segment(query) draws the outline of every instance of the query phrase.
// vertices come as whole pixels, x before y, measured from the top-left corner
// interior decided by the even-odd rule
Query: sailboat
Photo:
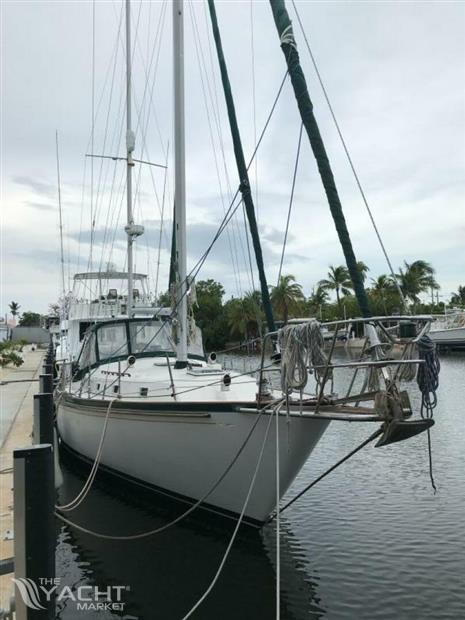
[[[370,317],[364,305],[359,276],[351,271],[365,317],[358,319],[365,327],[370,343],[357,362],[346,364],[355,375],[345,396],[338,396],[333,387],[333,372],[337,365],[324,352],[320,324],[313,319],[276,330],[273,322],[251,194],[212,0],[209,5],[226,96],[240,179],[240,187],[251,227],[268,327],[256,376],[225,370],[213,354],[205,355],[200,330],[194,325],[189,306],[194,282],[188,277],[186,259],[186,194],[184,133],[183,0],[173,0],[174,117],[175,137],[175,302],[172,309],[157,309],[146,289],[145,275],[133,272],[133,241],[145,231],[134,222],[132,196],[135,137],[131,123],[131,72],[130,1],[126,0],[127,128],[126,158],[127,168],[127,272],[109,271],[75,275],[75,284],[98,281],[99,292],[97,298],[85,303],[76,296],[68,312],[68,361],[64,364],[57,394],[57,422],[62,446],[93,466],[163,494],[213,512],[259,526],[267,521],[318,443],[332,419],[380,424],[383,443],[405,438],[431,427],[432,420],[407,421],[413,412],[406,391],[399,388],[396,378],[402,364],[422,364],[420,359],[391,360],[385,353],[385,344],[378,339],[385,317]],[[428,331],[429,317],[400,316],[396,319],[418,325],[413,337],[403,341],[406,346]],[[353,387],[358,372],[377,377],[383,386],[375,390],[373,381],[363,383],[362,393]],[[281,45],[295,49],[290,21],[280,32]],[[339,321],[331,326],[335,341],[339,330],[347,329],[347,322]],[[273,11],[282,19],[281,3],[272,2]],[[351,259],[349,244],[346,238],[344,252]],[[274,415],[277,424],[269,424]]]

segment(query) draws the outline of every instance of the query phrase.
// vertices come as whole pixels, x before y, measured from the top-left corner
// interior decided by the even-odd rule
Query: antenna
[[[59,219],[60,239],[61,261],[62,292],[64,297],[66,293],[65,284],[64,252],[63,245],[63,225],[62,214],[61,191],[60,169],[59,162],[59,153],[58,136],[58,132],[56,129],[56,155],[57,173],[58,195]]]

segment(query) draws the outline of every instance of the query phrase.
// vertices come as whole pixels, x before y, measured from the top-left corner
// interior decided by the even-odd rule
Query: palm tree
[[[320,318],[322,318],[322,309],[329,299],[329,296],[327,292],[321,285],[318,285],[312,289],[312,293],[308,299],[310,311],[319,311],[320,314]]]
[[[258,337],[261,332],[261,326],[264,317],[261,305],[261,297],[259,291],[253,291],[245,294],[243,298],[233,300],[229,302],[228,313],[228,323],[232,334],[248,339]]]
[[[228,324],[230,329],[233,336],[239,336],[239,338],[246,338],[247,332],[247,317],[246,317],[242,307],[242,299],[235,299],[228,303]]]
[[[9,304],[10,311],[14,319],[19,315],[19,310],[21,306],[17,303],[17,302],[13,301]]]
[[[371,293],[375,299],[380,299],[382,303],[384,314],[387,315],[388,313],[387,306],[386,302],[388,297],[397,292],[396,284],[395,283],[390,276],[385,275],[387,274],[383,274],[374,279],[373,277],[371,281],[372,282]]]
[[[262,307],[262,302],[261,293],[258,291],[250,291],[245,294],[242,300],[242,307],[247,323],[247,327],[246,334],[248,338],[256,338],[262,334],[262,324],[264,320],[264,313]]]
[[[317,284],[324,290],[334,290],[336,293],[337,302],[339,310],[341,309],[341,305],[340,294],[349,295],[353,286],[348,270],[345,266],[337,266],[339,267],[330,266],[330,269],[328,273],[328,278],[322,280]]]
[[[357,261],[357,269],[359,272],[363,283],[366,281],[367,273],[370,270],[368,266],[362,261]]]
[[[460,285],[458,286],[458,290],[457,292],[452,294],[450,302],[452,304],[456,304],[465,305],[465,286]]]
[[[303,294],[301,285],[295,282],[295,277],[290,274],[285,276],[280,276],[277,286],[271,287],[271,301],[277,315],[282,318],[285,324],[288,322],[289,314],[297,312],[300,306],[305,299]]]
[[[434,277],[435,271],[429,263],[423,260],[417,260],[410,264],[404,260],[404,269],[399,267],[399,272],[396,276],[403,294],[406,298],[411,300],[414,304],[419,302],[419,294],[423,293],[431,289],[438,289],[439,286]]]

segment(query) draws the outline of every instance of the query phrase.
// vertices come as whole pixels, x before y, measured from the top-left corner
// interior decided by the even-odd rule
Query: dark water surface
[[[429,480],[426,434],[402,443],[377,449],[369,446],[319,484],[283,515],[281,546],[281,619],[286,620],[385,620],[465,619],[465,355],[442,356],[439,399],[432,436],[435,477],[439,492],[435,496]],[[67,585],[127,586],[121,597],[125,604],[123,612],[77,610],[75,602],[60,603],[57,617],[65,620],[121,618],[147,620],[181,620],[208,586],[225,552],[235,523],[209,519],[200,513],[154,537],[135,542],[116,542],[101,540],[65,527],[59,529],[57,540],[57,576]],[[247,529],[240,533],[216,587],[192,618],[199,620],[275,619],[275,529],[271,524],[258,533]],[[94,530],[115,534],[125,534],[152,529],[168,521],[181,511],[154,498],[136,498],[129,489],[99,479],[84,503],[72,513],[72,519]],[[371,425],[332,422],[290,491],[291,496],[367,437],[375,428]],[[65,464],[62,497],[71,498],[81,489],[85,477],[72,466]]]

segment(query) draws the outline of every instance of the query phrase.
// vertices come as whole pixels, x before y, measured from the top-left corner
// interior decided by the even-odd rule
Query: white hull
[[[435,330],[431,330],[429,333],[430,338],[435,342],[439,344],[448,344],[452,345],[465,347],[465,327],[457,327],[453,328],[448,328]]]
[[[194,500],[200,499],[214,484],[235,457],[256,419],[258,413],[215,410],[215,403],[209,403],[195,413],[186,403],[183,412],[166,409],[159,405],[137,410],[126,400],[123,408],[114,405],[109,420],[100,464],[163,490]],[[282,495],[286,492],[327,427],[329,421],[292,413],[289,423],[285,415],[280,414],[280,482]],[[94,406],[86,399],[61,400],[58,410],[58,427],[62,440],[75,451],[91,460],[95,458],[109,401],[100,401],[100,406]],[[262,416],[245,448],[225,478],[205,502],[212,508],[236,514],[241,512],[270,418],[268,413]],[[257,479],[245,513],[247,520],[264,522],[276,506],[275,457],[275,419],[271,426]]]

